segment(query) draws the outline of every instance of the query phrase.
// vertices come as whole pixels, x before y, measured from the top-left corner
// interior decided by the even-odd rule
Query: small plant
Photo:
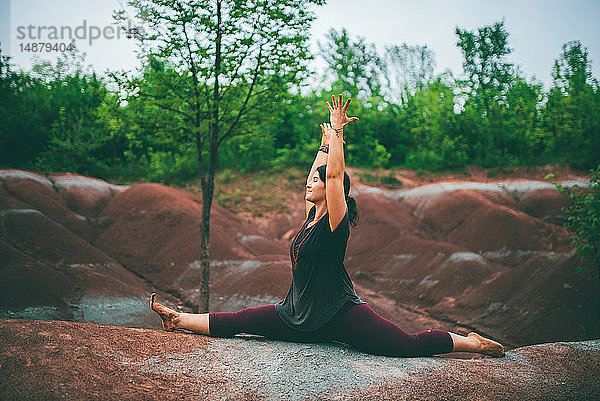
[[[218,178],[221,182],[226,183],[227,183],[233,180],[237,180],[238,176],[232,172],[232,170],[228,168],[226,168],[219,174]]]
[[[594,169],[590,170],[591,175],[589,188],[585,188],[575,185],[571,188],[562,186],[560,183],[553,182],[553,185],[563,194],[572,201],[571,205],[563,207],[562,210],[569,216],[567,222],[563,225],[569,232],[573,234],[570,238],[573,245],[576,249],[579,258],[595,268],[600,280],[600,164]],[[592,330],[596,330],[600,319],[600,293],[596,294],[598,305],[598,318]],[[549,179],[554,179],[554,174],[549,174],[544,178]],[[576,272],[585,270],[587,266],[577,268]]]
[[[591,176],[589,189],[575,185],[571,188],[562,186],[560,183],[553,183],[558,190],[574,203],[569,206],[564,207],[561,209],[569,215],[568,220],[564,225],[567,230],[574,234],[570,239],[575,247],[580,258],[593,263],[600,273],[600,163],[596,169],[590,170]],[[554,178],[554,174],[548,174],[545,179],[550,179]]]
[[[487,177],[490,178],[498,176],[499,172],[497,168],[492,168],[487,170]]]
[[[376,186],[381,185],[379,186],[394,187],[398,187],[402,186],[402,181],[399,181],[395,176],[393,172],[390,172],[386,177],[385,175],[381,176],[364,172],[366,173],[358,173],[359,178],[360,182]]]

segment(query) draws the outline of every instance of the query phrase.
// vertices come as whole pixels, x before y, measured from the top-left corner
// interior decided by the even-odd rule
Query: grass
[[[388,188],[398,188],[402,186],[402,182],[396,178],[394,172],[390,170],[389,174],[385,175],[373,174],[369,172],[357,172],[360,182],[372,186],[382,186]]]
[[[227,169],[218,172],[215,178],[215,188],[214,199],[219,205],[236,214],[254,218],[281,213],[289,213],[297,204],[299,197],[303,196],[303,191],[307,173],[297,168],[290,168],[284,171],[266,170],[245,174]],[[191,182],[183,188],[195,194],[201,194],[201,188],[199,182]]]

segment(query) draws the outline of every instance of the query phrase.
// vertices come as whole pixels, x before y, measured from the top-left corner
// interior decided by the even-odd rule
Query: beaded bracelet
[[[328,153],[329,151],[329,146],[327,145],[322,145],[319,147],[319,151],[321,151],[325,153]]]

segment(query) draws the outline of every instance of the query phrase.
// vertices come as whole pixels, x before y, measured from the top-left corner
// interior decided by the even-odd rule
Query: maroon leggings
[[[322,328],[311,332],[305,332],[293,329],[286,325],[278,315],[273,304],[249,308],[234,312],[218,312],[209,314],[210,335],[214,337],[230,337],[239,333],[253,334],[275,339],[297,342],[317,342],[338,341],[349,345],[363,352],[378,355],[410,357],[425,356],[453,352],[453,340],[447,331],[434,329],[423,331],[416,334],[408,334],[395,324],[379,315],[367,304],[349,304],[340,311],[333,320]]]

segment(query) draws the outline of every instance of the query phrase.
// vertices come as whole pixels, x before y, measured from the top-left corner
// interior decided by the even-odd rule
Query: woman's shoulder
[[[338,224],[334,230],[332,232],[329,222],[329,212],[327,212],[325,216],[322,218],[323,222],[323,225],[327,228],[330,233],[338,233],[342,231],[348,231],[349,233],[349,223],[350,225],[348,209],[346,209],[346,211],[342,219]]]

